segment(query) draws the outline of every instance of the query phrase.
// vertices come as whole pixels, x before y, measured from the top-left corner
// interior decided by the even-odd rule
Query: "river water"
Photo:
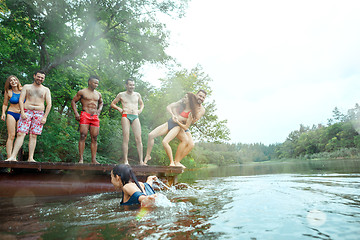
[[[360,239],[360,160],[335,160],[333,161],[322,161],[255,164],[188,171],[179,176],[180,187],[158,191],[157,207],[149,209],[136,207],[127,208],[119,206],[120,195],[116,193],[99,194],[90,196],[55,198],[41,198],[1,199],[0,210],[0,239]]]

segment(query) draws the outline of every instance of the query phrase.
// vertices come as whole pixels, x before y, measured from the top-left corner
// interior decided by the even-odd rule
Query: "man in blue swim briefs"
[[[12,154],[6,161],[16,161],[16,157],[24,141],[25,136],[30,132],[29,139],[29,153],[28,162],[35,162],[34,158],[34,153],[36,145],[37,137],[39,135],[41,135],[44,123],[45,124],[52,105],[51,98],[51,94],[50,89],[42,85],[45,79],[45,72],[41,71],[37,71],[34,75],[34,82],[31,84],[26,84],[22,89],[20,96],[19,101],[21,116],[18,122],[17,135]],[[26,100],[25,104],[24,102],[25,98]],[[44,106],[46,101],[46,107]]]
[[[123,145],[122,143],[123,152],[124,164],[129,164],[128,159],[128,147],[130,131],[130,125],[136,138],[135,139],[140,165],[143,165],[143,146],[141,138],[141,126],[139,118],[139,114],[143,111],[144,105],[141,96],[138,92],[134,92],[135,84],[133,79],[126,79],[126,91],[120,92],[112,102],[111,107],[119,111],[122,115],[121,121],[123,133]],[[122,108],[116,105],[120,100]]]

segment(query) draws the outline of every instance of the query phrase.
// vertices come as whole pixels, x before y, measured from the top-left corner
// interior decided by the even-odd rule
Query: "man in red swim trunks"
[[[85,147],[85,142],[87,134],[90,129],[91,141],[91,163],[98,164],[96,160],[97,144],[97,137],[99,133],[100,122],[98,117],[103,107],[103,102],[101,94],[95,90],[98,86],[99,82],[98,77],[92,76],[88,80],[88,88],[83,89],[77,92],[72,101],[71,104],[73,111],[74,111],[76,120],[80,122],[80,129],[79,152],[80,158],[79,163],[83,163],[83,155]],[[81,115],[78,114],[76,103],[80,100],[82,107]]]

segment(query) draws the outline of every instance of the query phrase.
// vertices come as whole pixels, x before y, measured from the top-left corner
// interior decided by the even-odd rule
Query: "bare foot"
[[[150,159],[151,161],[151,156],[146,156],[144,160],[144,164],[147,165],[147,163]]]
[[[33,159],[28,159],[28,162],[37,162]]]
[[[90,163],[94,164],[101,164],[95,160]]]
[[[79,163],[83,163],[83,159],[81,159],[80,158]]]
[[[126,162],[124,159],[124,164],[126,165],[130,165],[127,159]]]
[[[18,161],[14,158],[9,158],[4,161]]]
[[[140,162],[140,165],[145,166],[149,166],[144,162]]]
[[[175,166],[178,166],[184,168],[182,169],[186,169],[186,168],[183,164],[179,163],[175,163]]]

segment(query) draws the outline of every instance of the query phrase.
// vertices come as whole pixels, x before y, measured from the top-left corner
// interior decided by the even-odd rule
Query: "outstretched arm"
[[[139,202],[141,203],[141,207],[151,207],[155,206],[156,200],[157,195],[155,194],[151,195],[148,196],[144,195],[143,195],[139,197]]]
[[[152,183],[158,179],[157,176],[149,176],[147,179],[146,183],[147,183],[151,186],[154,184]]]

